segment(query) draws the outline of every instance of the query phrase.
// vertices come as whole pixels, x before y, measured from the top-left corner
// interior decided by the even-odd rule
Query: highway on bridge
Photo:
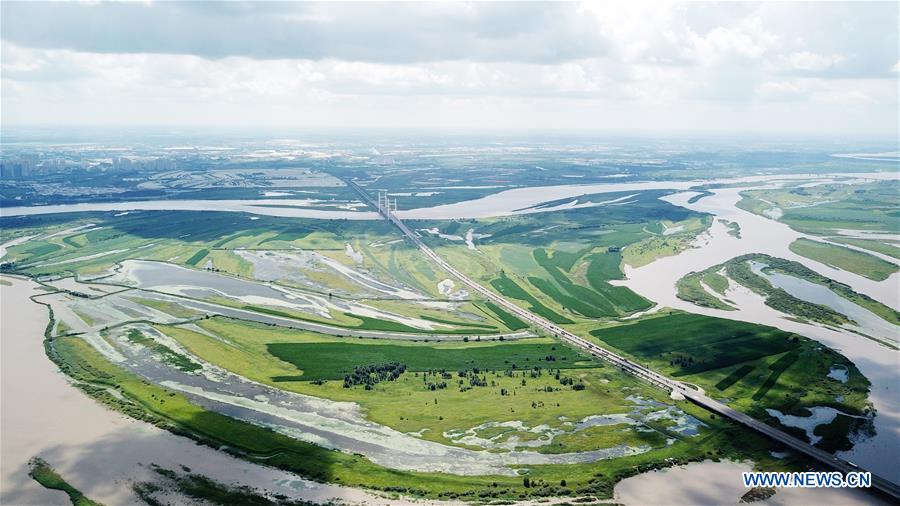
[[[858,466],[762,422],[709,397],[705,393],[693,386],[672,379],[574,334],[556,324],[518,306],[501,295],[486,288],[455,268],[438,255],[388,209],[380,207],[365,190],[351,180],[345,180],[366,202],[376,208],[381,215],[400,229],[406,237],[428,257],[463,283],[486,299],[502,307],[535,327],[540,328],[560,339],[616,366],[625,371],[668,391],[681,396],[710,411],[740,423],[820,462],[843,473],[866,471]],[[900,485],[873,474],[871,486],[900,501]]]

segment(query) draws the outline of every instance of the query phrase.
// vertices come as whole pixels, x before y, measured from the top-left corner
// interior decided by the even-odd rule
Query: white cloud
[[[808,124],[805,118],[852,116],[860,127],[896,130],[898,70],[896,4],[867,4],[852,9],[842,4],[753,3],[587,2],[576,4],[403,4],[355,7],[343,4],[210,4],[170,2],[151,7],[102,3],[86,11],[76,5],[4,5],[1,63],[3,122],[193,123],[331,125],[461,126],[609,128],[631,124],[673,125],[679,128],[734,128],[747,122],[735,116],[751,110],[754,117],[778,116],[778,128],[826,128],[828,124]],[[845,129],[855,123],[833,121]]]
[[[777,71],[792,71],[813,72],[813,73],[826,71],[836,67],[846,60],[846,57],[840,54],[823,55],[807,51],[798,51],[786,55],[782,54],[775,57],[774,62],[769,65],[771,69]]]

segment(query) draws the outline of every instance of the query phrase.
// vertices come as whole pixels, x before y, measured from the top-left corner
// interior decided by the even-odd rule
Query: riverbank
[[[28,476],[28,459],[37,456],[43,458],[71,484],[92,499],[110,505],[140,503],[129,485],[134,482],[155,480],[150,463],[173,469],[185,464],[195,472],[227,484],[244,485],[295,499],[322,502],[334,499],[344,503],[395,504],[406,502],[381,497],[359,490],[308,481],[286,472],[249,463],[105,408],[72,386],[44,353],[43,333],[48,320],[47,308],[31,301],[29,297],[42,293],[34,281],[10,276],[2,276],[10,285],[0,284],[2,326],[0,330],[2,389],[0,416],[3,429],[0,435],[0,504],[63,504],[68,501],[64,493],[45,489]]]

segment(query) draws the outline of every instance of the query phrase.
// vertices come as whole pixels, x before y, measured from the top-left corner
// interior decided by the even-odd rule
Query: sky
[[[898,127],[898,78],[900,74],[900,2],[671,3],[667,2],[463,3],[74,2],[2,2],[0,11],[0,121],[3,127],[26,125],[287,127],[309,129],[567,130],[641,132],[713,132],[897,136]]]

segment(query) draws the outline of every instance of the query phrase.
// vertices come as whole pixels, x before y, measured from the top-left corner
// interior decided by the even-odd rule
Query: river
[[[695,192],[685,192],[665,198],[674,204],[715,215],[717,219],[708,232],[700,236],[693,247],[675,256],[662,258],[639,268],[625,267],[626,280],[618,283],[663,306],[701,314],[768,325],[809,337],[839,351],[852,361],[872,383],[870,397],[877,411],[875,424],[878,434],[873,438],[857,443],[850,452],[843,452],[841,456],[900,484],[900,469],[897,465],[897,457],[900,453],[900,353],[849,331],[836,331],[787,319],[785,315],[765,305],[759,297],[746,290],[736,290],[727,297],[738,304],[739,311],[727,311],[700,307],[677,298],[675,283],[687,273],[700,271],[743,254],[762,253],[799,262],[823,275],[848,284],[856,290],[896,308],[900,294],[897,273],[881,283],[844,271],[840,271],[797,255],[789,250],[790,243],[804,235],[781,223],[735,208],[743,188],[723,188],[692,204],[686,203]],[[720,219],[738,223],[741,228],[741,239],[731,236]]]

